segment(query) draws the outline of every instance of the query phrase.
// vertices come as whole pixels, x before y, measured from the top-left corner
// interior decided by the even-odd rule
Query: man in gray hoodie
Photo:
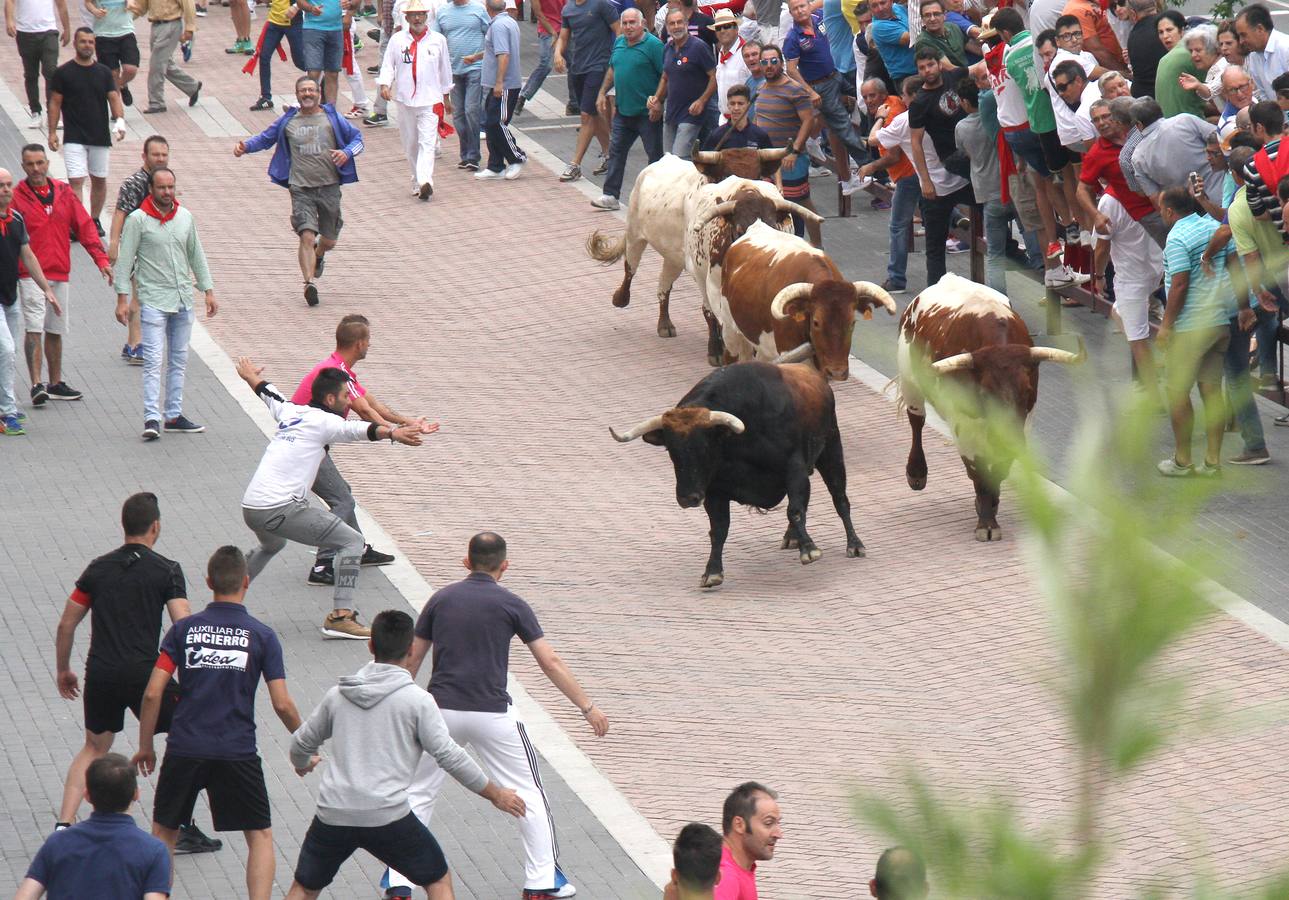
[[[363,849],[425,888],[431,900],[450,900],[454,896],[447,863],[433,835],[412,812],[406,791],[423,753],[429,753],[448,774],[504,812],[517,817],[525,815],[525,804],[515,791],[497,786],[451,737],[433,697],[416,686],[407,667],[413,639],[413,621],[406,612],[391,610],[378,614],[372,622],[369,647],[375,658],[354,675],[342,677],[293,737],[289,754],[298,774],[307,775],[319,762],[318,752],[323,743],[333,737],[333,752],[319,785],[317,811],[303,842],[288,900],[315,898],[333,880],[337,870],[358,849]]]

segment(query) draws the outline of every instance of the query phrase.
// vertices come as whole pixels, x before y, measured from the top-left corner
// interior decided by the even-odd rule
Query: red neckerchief
[[[52,181],[47,181],[44,191],[32,185],[28,179],[25,184],[39,202],[41,202],[47,215],[52,215],[53,205],[54,186]]]
[[[170,212],[166,214],[162,214],[155,204],[151,195],[144,199],[139,208],[143,210],[145,214],[153,217],[163,224],[174,218],[177,213],[179,206],[177,199]]]
[[[413,91],[411,96],[415,97],[418,85],[417,82],[417,69],[418,45],[421,39],[428,34],[428,27],[427,30],[418,36],[409,31],[413,38],[410,48],[412,63]]]
[[[740,51],[745,41],[739,36],[737,45],[736,43],[731,50],[727,51],[722,50],[719,59],[719,63],[723,64],[729,60],[735,51]]]
[[[14,213],[11,205],[3,217],[0,217],[0,237],[7,236],[8,225],[14,220]]]

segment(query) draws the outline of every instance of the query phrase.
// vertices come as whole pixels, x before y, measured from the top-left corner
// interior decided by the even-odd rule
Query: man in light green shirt
[[[126,218],[114,271],[114,285],[117,295],[116,318],[124,325],[128,320],[128,303],[133,273],[139,301],[143,356],[144,441],[157,440],[163,430],[178,433],[197,433],[205,430],[182,415],[182,395],[189,339],[193,322],[193,284],[205,294],[206,315],[213,318],[218,308],[209,271],[192,214],[175,201],[175,175],[169,168],[159,168],[153,171],[149,196]],[[164,421],[160,409],[160,378],[163,348],[167,367]]]

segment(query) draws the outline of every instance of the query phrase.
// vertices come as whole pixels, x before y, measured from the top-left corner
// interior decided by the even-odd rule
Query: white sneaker
[[[1064,264],[1051,269],[1046,270],[1044,277],[1044,284],[1048,287],[1062,287],[1086,284],[1090,279],[1090,275],[1076,273]]]
[[[520,161],[506,166],[502,173],[505,180],[516,180],[520,175],[524,166],[524,162]]]
[[[617,198],[607,195],[603,195],[597,199],[590,202],[595,209],[612,211],[620,209],[620,202]]]
[[[45,117],[44,113],[39,113],[28,110],[28,118],[27,127],[31,129],[42,129],[45,124]]]
[[[496,171],[486,168],[482,168],[473,176],[479,180],[497,180],[505,177],[503,171]]]
[[[833,174],[831,170],[823,167],[811,165],[808,170],[808,177],[812,179],[827,177]]]
[[[858,191],[862,190],[866,183],[870,183],[872,179],[866,180],[860,177],[857,170],[848,181],[840,182],[842,195],[845,197],[849,197]]]
[[[823,151],[818,137],[812,137],[807,140],[806,147],[806,151],[811,161],[821,166],[826,163],[827,158]]]

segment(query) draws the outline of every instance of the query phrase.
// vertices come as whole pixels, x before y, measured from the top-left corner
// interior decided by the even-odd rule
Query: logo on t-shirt
[[[185,638],[185,668],[205,668],[246,670],[249,657],[250,633],[248,629],[213,625],[196,625],[188,631]]]
[[[941,96],[939,100],[939,107],[942,113],[948,116],[956,115],[960,108],[960,101],[958,95],[952,90],[946,90]]]
[[[186,650],[185,667],[190,669],[201,668],[236,669],[244,672],[247,667],[248,655],[247,651],[237,650],[224,650],[202,647],[188,647]]]

